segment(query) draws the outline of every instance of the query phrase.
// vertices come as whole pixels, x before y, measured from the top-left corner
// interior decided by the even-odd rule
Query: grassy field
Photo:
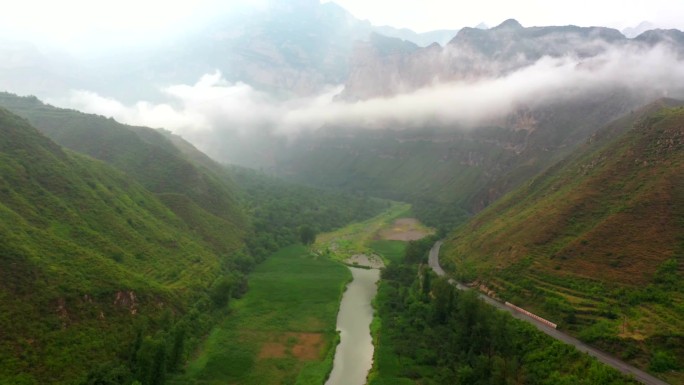
[[[335,231],[318,235],[313,247],[318,253],[329,256],[333,259],[342,261],[356,254],[377,254],[381,256],[386,264],[396,260],[402,257],[406,245],[404,241],[386,239],[398,235],[409,233],[414,234],[418,233],[431,234],[435,231],[415,221],[409,228],[405,225],[397,226],[396,224],[400,218],[407,218],[412,216],[411,205],[403,203],[396,203],[386,211],[368,220],[350,225]]]
[[[385,261],[391,263],[399,263],[403,259],[407,244],[406,242],[397,240],[373,240],[369,242],[369,246],[372,251],[384,257]]]
[[[274,384],[322,384],[332,368],[332,359],[337,340],[335,329],[337,312],[344,287],[351,277],[347,267],[328,259],[314,256],[303,246],[292,246],[283,249],[272,255],[250,275],[249,284],[250,288],[245,297],[231,304],[231,313],[222,324],[211,332],[198,355],[188,365],[185,374],[170,383],[176,384],[253,384],[257,385]]]
[[[354,254],[370,254],[372,251],[369,244],[380,230],[386,227],[395,219],[408,214],[411,208],[409,204],[401,203],[395,203],[390,209],[368,220],[350,225],[335,231],[321,234],[318,235],[315,243],[313,249],[326,254],[332,258],[338,260],[343,260]]]

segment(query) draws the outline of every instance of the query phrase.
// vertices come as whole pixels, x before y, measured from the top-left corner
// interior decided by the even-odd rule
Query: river
[[[370,324],[373,318],[373,311],[371,303],[377,291],[376,284],[380,276],[380,271],[376,269],[364,269],[350,267],[354,279],[348,285],[341,302],[337,320],[337,328],[340,332],[340,343],[336,349],[332,371],[326,385],[366,385],[366,378],[372,366],[374,348],[370,331]]]

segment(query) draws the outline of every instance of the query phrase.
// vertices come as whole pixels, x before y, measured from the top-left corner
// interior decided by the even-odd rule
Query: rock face
[[[246,11],[242,14],[221,16],[212,24],[202,29],[183,36],[174,42],[147,53],[146,60],[125,58],[134,63],[125,63],[123,73],[120,65],[102,64],[109,72],[109,78],[119,79],[126,84],[144,77],[145,83],[160,84],[192,84],[204,74],[220,71],[224,78],[231,82],[242,82],[261,90],[287,96],[299,96],[317,93],[326,85],[344,83],[348,69],[348,59],[355,40],[366,39],[371,29],[370,23],[358,20],[342,8],[333,3],[320,4],[314,1],[278,2],[273,1],[263,9]],[[121,90],[115,93],[124,97],[131,92],[122,85]],[[103,84],[103,88],[113,88],[113,84]]]
[[[584,58],[593,57],[614,48],[630,44],[652,46],[663,44],[674,46],[681,52],[684,45],[684,33],[676,30],[656,30],[646,32],[634,39],[628,39],[617,30],[600,27],[557,26],[525,28],[511,18],[493,29],[464,28],[444,47],[435,44],[424,48],[399,44],[397,40],[375,36],[368,41],[357,45],[350,61],[350,75],[341,98],[348,100],[356,100],[377,97],[384,97],[425,87],[434,83],[502,76],[532,64],[543,57],[565,57]]]
[[[272,1],[265,10],[249,13],[239,17],[223,18],[208,28],[192,36],[187,36],[176,44],[153,53],[142,72],[158,79],[162,78],[168,81],[195,81],[203,74],[219,70],[228,81],[243,82],[258,89],[288,96],[305,96],[319,93],[325,86],[343,84],[348,80],[352,52],[359,50],[356,43],[380,39],[376,32],[397,36],[426,45],[436,41],[447,42],[457,31],[435,31],[431,33],[418,34],[409,30],[372,26],[369,22],[357,19],[344,9],[332,2],[321,4],[317,1],[306,1],[282,2]],[[418,48],[417,44],[397,39],[381,39],[395,41],[397,45]],[[377,44],[384,49],[385,44]]]
[[[417,88],[429,81],[423,77],[431,75],[420,69],[420,61],[414,54],[418,52],[428,52],[428,60],[433,49],[440,49],[438,44],[431,46],[425,50],[421,50],[417,45],[397,38],[391,38],[376,34],[372,34],[368,42],[358,42],[355,46],[350,65],[350,71],[345,92],[346,99],[366,99],[381,96],[388,96]]]

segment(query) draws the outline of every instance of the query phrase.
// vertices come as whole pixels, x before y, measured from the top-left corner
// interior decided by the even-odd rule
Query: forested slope
[[[126,373],[133,368],[125,363],[132,359],[141,371],[145,365],[136,358],[144,360],[132,346],[136,329],[144,327],[151,336],[170,325],[194,303],[206,295],[210,286],[223,274],[232,271],[228,258],[215,252],[213,247],[191,231],[190,227],[155,196],[134,180],[104,163],[64,150],[41,134],[22,119],[4,110],[0,110],[0,300],[2,308],[0,320],[0,383],[72,383],[81,381],[101,363],[109,363]],[[154,345],[152,338],[145,347]]]
[[[353,222],[365,220],[378,214],[390,206],[390,202],[365,195],[331,190],[319,189],[290,182],[249,169],[230,165],[229,170],[233,178],[243,191],[242,198],[243,205],[253,224],[253,231],[247,241],[254,256],[263,256],[284,246],[300,242],[300,232],[306,228],[316,233],[330,231]]]
[[[239,248],[249,223],[237,201],[238,189],[221,167],[193,148],[183,151],[163,132],[149,128],[128,126],[103,117],[54,107],[44,104],[34,97],[20,97],[0,92],[0,105],[25,118],[39,130],[59,144],[73,150],[106,162],[129,175],[153,193],[160,194],[163,202],[179,216],[189,223],[222,253],[234,252]],[[218,228],[222,236],[215,236]]]

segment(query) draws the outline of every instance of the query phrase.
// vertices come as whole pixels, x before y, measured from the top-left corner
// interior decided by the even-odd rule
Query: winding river
[[[376,284],[380,276],[380,271],[376,269],[364,269],[350,267],[354,279],[348,285],[341,302],[337,320],[337,328],[340,332],[340,343],[336,349],[332,371],[326,385],[365,385],[368,372],[372,368],[374,348],[370,331],[370,326],[373,316],[371,302],[377,291]]]

